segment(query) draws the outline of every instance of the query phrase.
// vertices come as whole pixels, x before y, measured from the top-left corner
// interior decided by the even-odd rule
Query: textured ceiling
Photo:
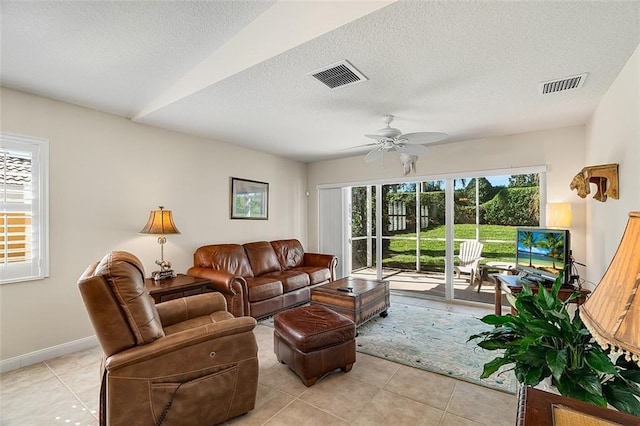
[[[351,149],[371,141],[363,136],[383,126],[381,118],[385,113],[397,116],[393,124],[405,133],[424,131],[446,132],[451,136],[445,143],[584,123],[640,42],[640,1],[606,2],[487,2],[324,2],[207,1],[183,2],[17,2],[1,0],[2,59],[0,73],[1,85],[131,118],[138,122],[176,130],[304,161],[310,161],[365,154],[367,149]],[[346,58],[370,79],[356,85],[330,90],[306,74]],[[583,88],[547,95],[538,94],[539,82],[589,72]]]

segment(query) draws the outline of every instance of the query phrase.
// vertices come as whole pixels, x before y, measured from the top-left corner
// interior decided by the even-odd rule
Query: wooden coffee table
[[[372,280],[368,280],[356,278],[343,278],[311,289],[311,304],[315,304],[324,306],[354,321],[358,327],[359,326],[379,313],[384,318],[387,314],[387,310],[390,305],[389,298],[389,283],[386,281]],[[350,292],[339,291],[338,288],[352,288]]]

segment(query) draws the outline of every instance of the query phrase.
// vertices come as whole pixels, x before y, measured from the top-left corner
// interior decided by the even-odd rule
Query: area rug
[[[386,318],[376,316],[358,328],[358,335],[356,339],[356,351],[366,354],[437,373],[490,388],[514,394],[517,390],[517,380],[512,372],[496,374],[487,379],[480,379],[484,364],[497,356],[497,351],[486,351],[478,347],[474,341],[466,343],[470,336],[492,328],[471,315],[392,302]],[[273,317],[260,320],[260,324],[273,327]]]
[[[358,328],[357,351],[410,366],[453,377],[462,380],[510,393],[515,393],[517,389],[517,380],[512,372],[496,374],[487,379],[480,379],[484,364],[499,355],[496,351],[486,351],[478,347],[474,341],[467,342],[469,336],[492,328],[471,315],[397,303],[391,303],[387,318],[377,316]]]

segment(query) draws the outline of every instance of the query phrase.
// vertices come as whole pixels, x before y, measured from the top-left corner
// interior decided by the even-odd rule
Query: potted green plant
[[[527,284],[515,298],[516,315],[487,315],[480,320],[495,327],[491,330],[470,336],[469,341],[479,339],[477,346],[490,351],[502,351],[500,355],[485,364],[481,378],[486,378],[504,367],[513,370],[518,381],[523,385],[535,386],[548,377],[561,395],[603,406],[610,405],[621,411],[640,416],[640,366],[623,356],[611,357],[608,350],[603,350],[595,341],[581,319],[578,311],[572,316],[567,308],[568,303],[579,296],[576,292],[564,302],[557,296],[563,280],[559,277],[549,291],[541,285],[535,295]]]

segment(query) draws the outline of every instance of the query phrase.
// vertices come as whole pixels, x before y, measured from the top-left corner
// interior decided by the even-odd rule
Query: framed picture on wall
[[[230,204],[230,219],[268,220],[269,188],[269,183],[231,177]]]

